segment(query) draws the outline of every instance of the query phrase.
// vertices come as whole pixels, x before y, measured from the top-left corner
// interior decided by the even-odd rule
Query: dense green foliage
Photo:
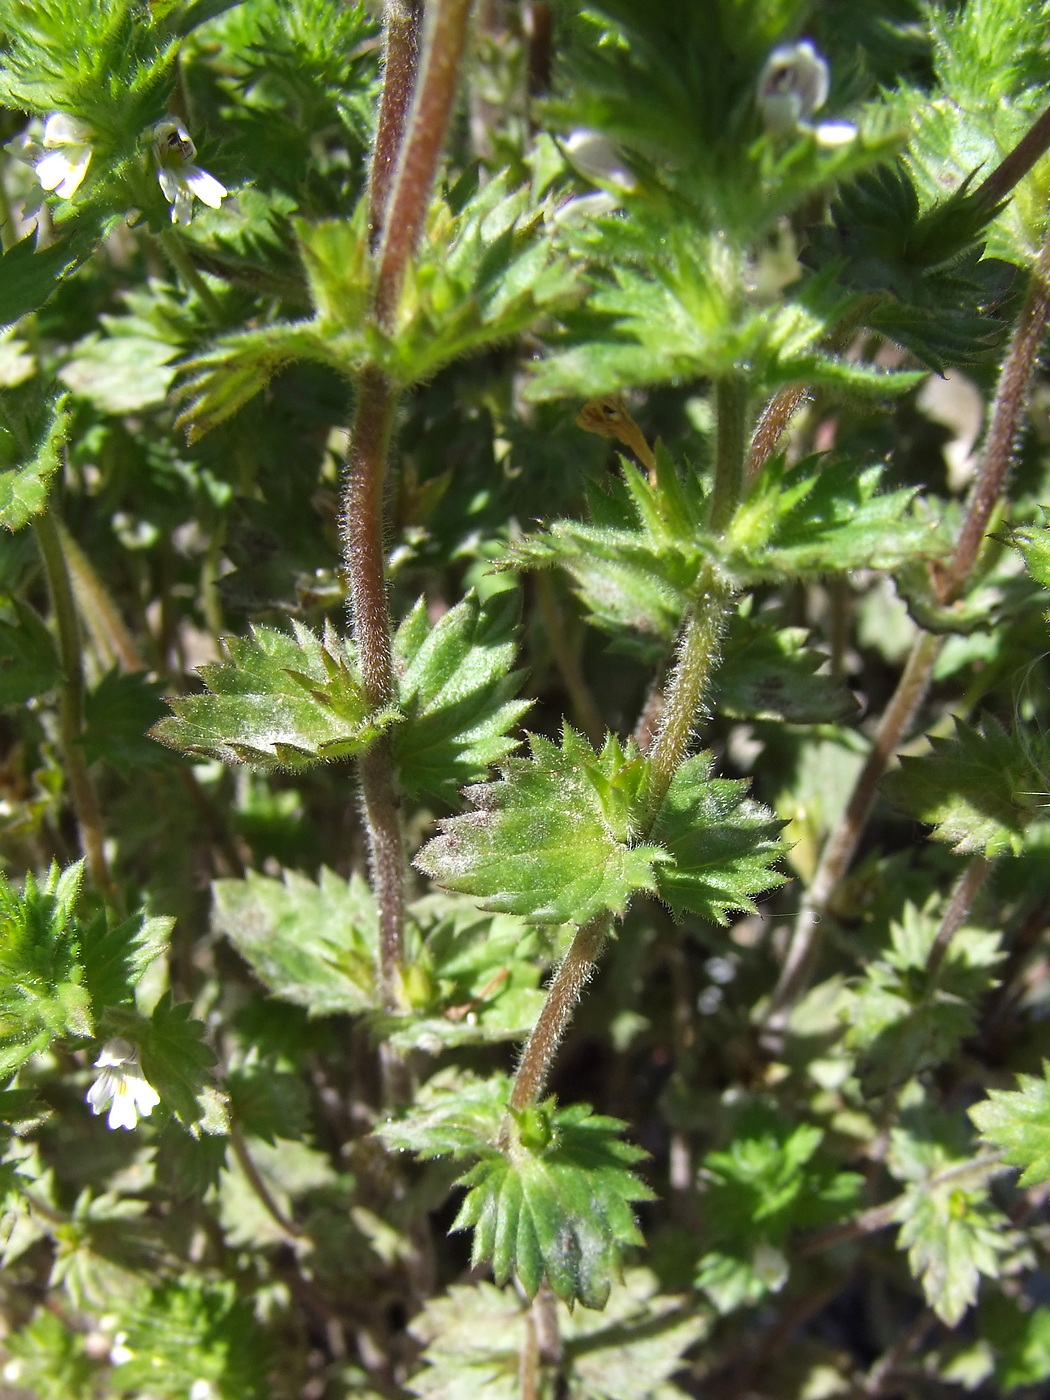
[[[1043,349],[1050,306],[1050,64],[1048,0],[593,0],[0,0],[0,989],[0,1373],[11,1400],[671,1400],[1042,1393],[1050,1377],[1046,1184],[1050,1179],[1050,962],[1050,459]]]

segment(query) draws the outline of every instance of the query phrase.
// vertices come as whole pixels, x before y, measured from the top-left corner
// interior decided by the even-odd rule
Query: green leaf
[[[61,238],[42,249],[37,249],[37,238],[31,234],[0,254],[0,326],[11,326],[24,316],[41,308],[59,283],[70,274],[88,252],[81,239]]]
[[[83,1333],[69,1325],[47,1307],[40,1307],[27,1325],[5,1336],[5,1349],[13,1359],[7,1364],[20,1389],[42,1400],[91,1400],[96,1393],[97,1363],[87,1354]]]
[[[46,1048],[55,1037],[84,1037],[92,1035],[93,1026],[81,955],[81,930],[74,917],[74,907],[83,871],[82,862],[61,871],[54,863],[43,883],[27,873],[23,894],[18,895],[0,874],[0,1078],[5,1078],[38,1051]]]
[[[310,1121],[310,1106],[304,1094],[303,1080],[297,1075],[277,1070],[272,1063],[257,1063],[228,1072],[222,1086],[229,1098],[231,1119],[245,1135],[272,1144],[278,1137],[288,1140],[299,1140],[305,1136]]]
[[[354,650],[328,627],[322,640],[296,622],[293,636],[263,627],[253,627],[251,639],[228,638],[224,643],[228,661],[203,665],[198,671],[211,693],[169,699],[174,716],[162,719],[150,729],[151,736],[175,749],[266,769],[302,768],[347,757],[366,749],[398,716],[392,708],[373,713],[368,706],[358,675]]]
[[[713,756],[707,752],[686,760],[676,771],[653,828],[653,836],[669,854],[672,860],[655,867],[658,896],[669,904],[678,919],[687,911],[721,925],[728,924],[727,914],[733,910],[753,912],[756,907],[751,896],[784,883],[784,877],[771,868],[785,849],[777,837],[782,825],[769,810],[747,798],[748,782],[712,778]]]
[[[176,423],[186,429],[191,444],[223,422],[268,385],[275,376],[295,361],[306,360],[349,374],[361,359],[361,340],[352,337],[328,338],[314,322],[274,323],[261,330],[250,330],[220,338],[211,349],[181,364],[179,372],[187,376],[177,390],[178,397],[187,403]]]
[[[106,1008],[133,1001],[135,987],[153,962],[167,950],[175,920],[167,916],[150,916],[141,911],[111,928],[103,915],[97,915],[82,929],[81,938],[84,981],[96,1017],[100,1017]]]
[[[557,1305],[557,1325],[564,1352],[561,1369],[568,1392],[577,1400],[675,1400],[685,1395],[668,1380],[682,1365],[683,1354],[708,1331],[708,1320],[684,1299],[659,1293],[656,1278],[645,1269],[631,1269],[612,1291],[603,1313]],[[521,1360],[526,1340],[528,1305],[511,1288],[499,1289],[487,1281],[472,1285],[453,1285],[447,1293],[431,1299],[410,1325],[411,1333],[426,1346],[422,1356],[427,1367],[409,1378],[409,1391],[428,1400],[521,1400]]]
[[[374,899],[363,877],[356,874],[347,882],[323,867],[317,884],[294,872],[286,870],[281,881],[250,872],[244,880],[222,880],[214,882],[213,928],[229,937],[261,982],[277,997],[305,1007],[313,1016],[366,1011],[376,1003],[378,922]]]
[[[265,1400],[270,1393],[268,1371],[273,1357],[269,1334],[255,1321],[251,1300],[239,1298],[232,1281],[207,1282],[187,1272],[177,1280],[163,1282],[141,1293],[134,1306],[118,1313],[130,1356],[121,1370],[121,1385],[139,1394],[156,1388],[157,1376],[164,1376],[166,1395],[189,1395],[193,1386],[203,1380],[214,1394],[226,1400]]]
[[[1017,1075],[1017,1090],[989,1089],[987,1098],[969,1109],[970,1116],[986,1142],[1003,1152],[1005,1162],[1022,1169],[1020,1186],[1037,1186],[1050,1179],[1050,1064],[1043,1062],[1043,1079],[1027,1074]]]
[[[433,1075],[417,1092],[413,1105],[399,1117],[381,1122],[374,1131],[391,1150],[411,1152],[425,1160],[447,1157],[457,1160],[474,1157],[493,1148],[498,1138],[511,1088],[511,1078],[498,1073],[482,1081],[450,1067]]]
[[[840,1012],[846,1024],[845,1045],[858,1054],[857,1071],[868,1093],[879,1093],[949,1059],[961,1041],[976,1028],[976,1010],[983,995],[996,983],[992,972],[1003,956],[998,935],[964,927],[956,931],[940,964],[931,977],[926,968],[941,921],[935,906],[923,912],[908,902],[899,921],[890,926],[891,945],[884,957],[867,964],[862,982],[847,993]]]
[[[0,525],[11,531],[19,530],[46,508],[52,478],[61,466],[61,451],[69,432],[71,417],[67,395],[61,395],[52,401],[30,449],[20,467],[0,472]]]
[[[399,704],[405,720],[393,730],[392,743],[402,785],[411,797],[422,791],[455,805],[459,788],[486,777],[489,766],[507,755],[517,743],[507,734],[529,707],[529,702],[512,700],[521,680],[513,669],[518,602],[516,592],[501,592],[482,607],[473,591],[429,628],[422,598],[397,632],[395,654],[404,668],[399,679]]]
[[[15,622],[0,618],[0,706],[20,705],[56,686],[61,677],[61,665],[50,633],[35,611],[17,599],[11,599]]]
[[[414,902],[407,910],[405,990],[412,1014],[387,1015],[377,1012],[370,1017],[374,1035],[388,1041],[404,1055],[419,1048],[431,1054],[455,1046],[524,1038],[532,1028],[545,996],[538,986],[544,970],[556,959],[562,930],[545,925],[532,927],[514,915],[484,913],[470,898],[433,894]]]
[[[1012,534],[1011,540],[1021,552],[1025,560],[1029,573],[1045,590],[1050,591],[1050,525],[1017,528]]]
[[[216,1063],[216,1056],[204,1042],[205,1024],[193,1018],[190,1002],[175,1002],[170,990],[162,996],[149,1019],[119,1007],[111,1008],[106,1017],[107,1029],[137,1045],[144,1075],[166,1104],[184,1124],[199,1131],[212,1132],[218,1125],[213,1116],[211,1067]]]
[[[987,1180],[995,1167],[970,1159],[965,1120],[922,1103],[918,1091],[905,1091],[899,1126],[891,1131],[887,1163],[892,1174],[906,1185],[893,1216],[900,1225],[898,1247],[907,1249],[911,1271],[921,1283],[928,1304],[948,1326],[955,1326],[976,1298],[981,1275],[997,1278],[1016,1243],[1006,1218],[988,1200]]]
[[[847,459],[830,462],[811,457],[788,469],[782,457],[768,463],[732,520],[725,566],[741,583],[816,576],[831,572],[862,568],[893,570],[915,559],[932,559],[946,552],[949,545],[937,522],[923,516],[914,505],[915,491],[908,489],[879,494],[881,466],[863,468]]]
[[[931,754],[921,757],[904,757],[899,768],[882,781],[887,795],[904,810],[934,828],[932,835],[960,853],[981,853],[987,857],[1024,851],[1028,829],[1045,818],[1045,795],[1050,767],[1050,747],[1045,738],[1020,731],[1010,734],[989,716],[977,730],[957,720],[954,739],[930,737]]]
[[[539,736],[530,736],[531,757],[507,760],[500,780],[471,787],[466,792],[476,811],[440,822],[441,834],[429,841],[416,858],[417,866],[446,888],[478,897],[484,909],[521,914],[529,923],[584,923],[605,909],[620,914],[634,891],[656,889],[652,865],[667,858],[657,846],[632,846],[635,819],[632,813],[644,770],[643,759],[631,745],[625,749],[610,735],[600,755],[566,724],[560,747]]]
[[[169,768],[177,761],[152,740],[148,732],[164,713],[161,682],[149,679],[146,673],[127,673],[114,668],[86,693],[84,703],[84,728],[79,741],[89,761],[105,760],[122,774],[129,776],[144,769]]]
[[[724,641],[721,664],[713,680],[711,706],[720,713],[739,719],[777,719],[796,724],[838,723],[852,717],[857,711],[857,700],[836,677],[820,673],[828,662],[825,654],[807,646],[808,633],[802,628],[777,626],[777,615],[755,614],[744,616],[739,610],[730,621]]]
[[[563,1302],[579,1301],[589,1308],[603,1308],[621,1268],[625,1249],[643,1243],[630,1205],[654,1196],[629,1168],[647,1154],[618,1137],[623,1124],[617,1119],[592,1114],[587,1104],[558,1108],[552,1098],[522,1115],[505,1153],[490,1148],[459,1183],[469,1188],[452,1229],[474,1228],[472,1259],[475,1266],[491,1262],[496,1283],[502,1284],[514,1273],[528,1296],[533,1297],[544,1279]]]
[[[784,1284],[789,1270],[784,1246],[791,1232],[848,1217],[858,1201],[863,1179],[852,1173],[842,1173],[819,1155],[824,1133],[812,1124],[791,1125],[766,1106],[759,1104],[747,1108],[725,1149],[708,1153],[703,1162],[708,1248],[700,1259],[695,1283],[723,1314],[753,1303]]]
[[[176,371],[172,363],[180,352],[180,347],[155,337],[131,333],[101,335],[93,332],[73,346],[74,354],[58,374],[62,382],[75,396],[92,404],[104,413],[122,415],[136,412],[164,402]],[[111,318],[111,325],[119,325],[117,318]]]
[[[372,352],[395,381],[405,386],[432,378],[437,371],[454,360],[515,337],[534,327],[540,318],[571,304],[581,296],[582,288],[544,215],[546,211],[528,186],[514,187],[514,176],[508,170],[483,183],[460,210],[439,196],[431,205],[418,253],[408,270],[392,335],[387,339],[376,334]]]

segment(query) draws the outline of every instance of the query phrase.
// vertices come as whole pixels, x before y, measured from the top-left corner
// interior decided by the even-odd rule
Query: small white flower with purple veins
[[[830,147],[848,144],[857,136],[857,128],[851,123],[842,120],[819,123],[814,129],[809,119],[825,104],[829,90],[829,70],[827,62],[810,41],[804,40],[795,44],[779,46],[769,55],[759,80],[758,103],[767,131],[776,137],[811,131],[819,145]]]
[[[218,180],[195,164],[196,147],[182,123],[171,119],[158,123],[154,130],[154,149],[158,164],[157,178],[165,198],[170,203],[172,223],[187,224],[191,221],[194,197],[215,210],[229,191]]]
[[[99,1116],[109,1104],[108,1125],[110,1129],[120,1128],[131,1129],[135,1127],[139,1117],[148,1117],[160,1101],[160,1096],[146,1079],[139,1064],[137,1048],[123,1038],[115,1038],[106,1042],[94,1066],[102,1071],[87,1093],[86,1099],[94,1114]]]
[[[94,133],[86,123],[68,114],[59,112],[48,116],[44,123],[40,154],[34,160],[35,173],[44,190],[53,191],[63,198],[70,198],[84,180],[92,155],[92,141]]]

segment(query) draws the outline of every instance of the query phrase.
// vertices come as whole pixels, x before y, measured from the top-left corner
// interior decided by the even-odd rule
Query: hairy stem
[[[911,724],[925,696],[943,638],[924,633],[916,640],[897,688],[878,726],[872,747],[859,774],[844,813],[826,841],[814,878],[800,908],[785,961],[768,1009],[765,1030],[779,1034],[785,1029],[791,1009],[808,984],[820,944],[820,919],[830,897],[853,858],[876,797],[878,783]]]
[[[1012,456],[1029,389],[1032,374],[1043,340],[1050,311],[1050,243],[1049,239],[1041,249],[1033,268],[1027,296],[1000,375],[989,430],[976,479],[972,489],[963,526],[940,588],[940,602],[954,602],[963,591],[980,549],[993,511],[999,499]]]
[[[842,879],[854,855],[875,800],[877,785],[924,699],[943,638],[925,632],[917,638],[897,688],[877,730],[873,747],[860,773],[842,818],[827,840],[814,879],[802,903],[781,973],[767,1012],[764,1030],[776,1040],[786,1028],[791,1009],[809,984],[819,948],[819,921],[837,884]],[[941,603],[953,602],[961,594],[975,562],[993,510],[999,500],[1025,406],[1028,388],[1050,311],[1050,239],[1037,257],[1030,288],[1002,368],[984,453],[957,543],[940,588]]]
[[[898,1214],[908,1198],[905,1192],[890,1201],[863,1212],[852,1220],[815,1233],[801,1241],[798,1253],[802,1256],[808,1256],[857,1238],[882,1230],[898,1222]],[[991,1176],[1007,1169],[1002,1152],[994,1151],[952,1166],[928,1178],[923,1185],[925,1191],[933,1191],[944,1186],[977,1187]]]
[[[113,900],[115,891],[105,852],[101,811],[80,742],[83,725],[84,680],[81,641],[70,578],[57,522],[52,512],[46,511],[34,520],[34,530],[43,561],[58,634],[59,652],[63,673],[59,694],[59,729],[66,774],[77,820],[80,844],[94,884],[107,900]]]
[[[731,522],[742,492],[744,477],[744,419],[746,404],[746,388],[744,380],[738,375],[724,377],[717,381],[715,387],[715,401],[717,422],[715,471],[708,526],[713,533],[723,534]]]
[[[427,12],[424,54],[409,121],[388,199],[387,214],[380,242],[374,308],[379,325],[391,329],[406,270],[420,236],[457,89],[459,70],[466,43],[471,0],[434,0]]]
[[[386,377],[377,369],[366,369],[360,377],[349,461],[342,528],[343,566],[348,586],[351,617],[364,690],[370,705],[379,710],[395,700],[395,686],[383,548],[383,493],[387,456],[395,409],[395,395]],[[373,882],[379,913],[380,978],[385,1006],[392,1011],[400,1008],[403,943],[405,860],[401,814],[389,740],[383,737],[358,759]]]
[[[539,1099],[543,1092],[556,1051],[570,1020],[583,988],[593,973],[596,961],[606,939],[612,916],[604,913],[579,928],[549,987],[546,999],[524,1049],[508,1103],[509,1110],[520,1112]]]
[[[653,825],[675,772],[688,752],[695,724],[717,657],[726,607],[732,590],[710,564],[701,570],[683,629],[673,672],[669,681],[661,727],[649,755],[649,773],[641,835],[644,840]],[[607,936],[612,917],[604,913],[580,928],[551,985],[539,1018],[526,1045],[512,1089],[509,1108],[519,1112],[542,1094],[556,1050]],[[711,512],[711,528],[724,532],[733,517],[742,484],[745,396],[742,380],[724,379],[717,387],[718,428],[715,479]]]
[[[991,869],[992,862],[981,856],[976,856],[969,863],[958,881],[928,954],[925,971],[930,982],[935,980],[955,934],[968,914],[974,898]]]
[[[423,13],[423,0],[386,0],[383,59],[383,86],[378,115],[376,135],[371,164],[369,192],[369,230],[373,245],[378,241],[384,225],[387,205],[415,86]]]
[[[1048,108],[994,170],[986,178],[973,194],[989,208],[997,207],[1014,187],[1033,167],[1050,146],[1050,108]]]
[[[696,600],[688,615],[681,637],[674,666],[666,690],[663,714],[658,734],[650,751],[646,814],[649,826],[654,821],[676,771],[687,753],[708,684],[717,662],[726,609],[732,591],[711,566],[704,566],[696,586]]]
[[[223,322],[223,315],[221,307],[215,295],[194,264],[180,235],[172,230],[165,230],[159,236],[163,247],[175,271],[190,290],[194,291],[214,324],[221,326]]]
[[[266,1212],[281,1231],[289,1243],[294,1243],[302,1234],[300,1227],[287,1217],[277,1203],[250,1154],[241,1129],[235,1124],[230,1127],[230,1142],[237,1160],[252,1191]]]
[[[567,690],[576,721],[592,744],[600,745],[604,731],[604,723],[598,706],[586,682],[577,652],[573,649],[567,636],[554,587],[547,572],[539,571],[535,576],[536,592],[553,658]]]

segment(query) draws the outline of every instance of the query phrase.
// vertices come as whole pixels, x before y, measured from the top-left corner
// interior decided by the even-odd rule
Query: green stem
[[[712,565],[705,565],[698,578],[668,688],[661,726],[650,755],[642,839],[650,832],[673,777],[687,753],[706,690],[717,659],[724,618],[732,590]],[[538,1099],[543,1090],[556,1050],[606,939],[612,916],[603,913],[578,931],[551,984],[539,1018],[525,1047],[512,1090],[508,1108],[518,1112]],[[721,381],[717,388],[718,441],[711,515],[712,528],[723,532],[731,521],[739,499],[743,475],[745,393],[742,380],[734,378]]]
[[[46,511],[34,520],[34,530],[43,561],[58,634],[59,652],[63,673],[59,694],[59,730],[66,774],[77,820],[80,843],[94,884],[107,900],[113,900],[115,892],[105,853],[101,813],[80,742],[82,732],[84,683],[82,649],[73,593],[58,524],[52,511]]]
[[[916,640],[898,686],[876,732],[875,741],[856,783],[844,813],[825,845],[813,881],[801,905],[782,970],[767,1011],[764,1028],[770,1050],[775,1053],[794,1006],[810,982],[820,947],[820,919],[854,856],[876,797],[878,784],[924,699],[944,637],[922,632]],[[955,550],[941,583],[940,602],[946,605],[960,596],[972,571],[992,513],[1000,498],[1025,406],[1029,384],[1050,315],[1050,240],[1046,241],[1036,261],[1029,290],[1002,369],[982,459]]]
[[[174,230],[165,230],[159,236],[163,247],[176,272],[186,285],[195,292],[212,322],[220,327],[223,323],[223,314],[219,302],[193,263],[182,239]]]
[[[875,801],[879,781],[910,726],[925,695],[944,638],[923,632],[916,640],[895,693],[880,722],[872,745],[842,816],[826,842],[813,879],[800,908],[779,979],[766,1014],[765,1030],[777,1036],[786,1029],[791,1009],[808,984],[820,945],[821,918],[833,891],[848,869]]]
[[[715,384],[716,430],[716,455],[713,488],[708,525],[712,533],[721,534],[728,529],[741,496],[744,479],[744,427],[746,404],[746,386],[742,377],[734,375],[719,379]]]
[[[717,662],[726,609],[733,592],[712,565],[706,565],[701,571],[696,587],[696,600],[687,617],[667,691],[660,729],[650,752],[645,822],[651,826],[662,803],[675,773],[687,753],[710,679]]]
[[[968,914],[974,898],[992,868],[992,862],[982,856],[975,856],[969,863],[958,881],[928,954],[925,971],[930,984],[935,982],[952,940]]]
[[[572,647],[566,634],[554,587],[547,572],[539,571],[535,576],[537,596],[554,660],[568,693],[576,721],[592,744],[596,746],[600,745],[604,731],[604,724],[600,711],[583,674],[578,654]]]

